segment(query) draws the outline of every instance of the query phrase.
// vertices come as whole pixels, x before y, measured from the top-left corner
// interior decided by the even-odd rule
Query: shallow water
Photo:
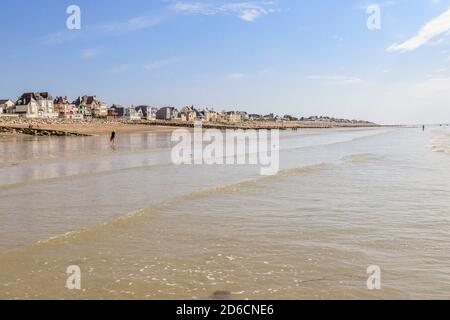
[[[0,143],[0,298],[193,299],[209,298],[217,291],[229,291],[231,299],[432,298],[450,299],[450,156],[450,131],[436,126],[424,132],[415,128],[346,129],[306,130],[281,133],[281,171],[275,176],[261,177],[257,166],[174,166],[170,160],[170,133],[121,134],[115,151],[108,146],[106,137],[8,139]],[[71,265],[79,265],[82,272],[82,291],[66,290],[66,268]],[[382,291],[368,291],[366,268],[376,264],[382,269]]]

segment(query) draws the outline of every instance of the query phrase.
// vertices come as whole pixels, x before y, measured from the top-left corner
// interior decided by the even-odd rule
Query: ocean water
[[[170,161],[171,148],[170,133],[146,133],[120,134],[115,150],[108,145],[106,136],[71,138],[8,138],[0,141],[0,299],[209,299],[218,291],[227,292],[228,299],[450,299],[450,130],[445,127],[430,127],[424,132],[418,128],[314,129],[280,133],[280,171],[276,176],[261,177],[258,166],[175,166]],[[373,264],[381,268],[381,290],[367,290],[367,268]],[[77,265],[81,270],[81,290],[66,289],[67,267]]]

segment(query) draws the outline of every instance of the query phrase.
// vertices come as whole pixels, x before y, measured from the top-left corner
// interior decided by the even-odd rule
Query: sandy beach
[[[141,124],[134,124],[117,121],[94,120],[90,121],[82,121],[78,122],[72,121],[60,121],[40,120],[12,119],[0,119],[0,127],[13,128],[27,128],[31,125],[32,128],[44,130],[55,130],[69,132],[74,132],[89,135],[99,135],[108,134],[114,131],[119,133],[158,132],[163,132],[172,131],[174,127],[152,126]],[[4,132],[0,132],[0,137],[22,136],[18,133]]]

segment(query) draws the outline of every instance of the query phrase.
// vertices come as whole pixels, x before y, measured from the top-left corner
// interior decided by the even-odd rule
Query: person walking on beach
[[[115,140],[116,134],[114,130],[111,134],[110,142],[113,146],[115,144]]]
[[[425,125],[423,125],[422,128],[423,131],[425,131]]]

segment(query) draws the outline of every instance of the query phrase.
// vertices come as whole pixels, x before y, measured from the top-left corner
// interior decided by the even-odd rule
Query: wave
[[[333,167],[333,164],[323,163],[312,165],[281,170],[275,175],[270,176],[266,176],[258,178],[247,180],[237,183],[205,189],[189,193],[176,198],[175,202],[188,200],[192,200],[198,198],[214,194],[229,192],[235,192],[247,188],[255,187],[259,185],[265,184],[269,181],[295,175],[302,174],[310,173],[315,171],[328,169]]]
[[[323,170],[333,168],[333,164],[321,163],[312,165],[287,169],[279,171],[277,175],[271,176],[266,176],[247,180],[237,183],[204,189],[175,197],[169,200],[153,205],[149,208],[143,208],[114,219],[82,229],[73,231],[44,240],[39,241],[29,246],[4,252],[0,257],[3,258],[7,256],[24,254],[33,252],[49,245],[54,245],[63,244],[68,241],[74,241],[113,228],[121,228],[142,218],[154,214],[156,214],[171,206],[187,200],[193,200],[216,194],[239,191],[246,188],[251,188],[262,184],[266,184],[269,180],[277,179],[294,175],[311,173],[319,170]]]
[[[372,162],[380,160],[380,158],[374,154],[370,153],[364,153],[360,154],[355,154],[343,157],[341,160],[342,161],[350,163],[359,163]]]
[[[427,146],[431,151],[440,153],[444,153],[450,155],[450,134],[446,132],[439,131],[435,131],[435,134],[428,145]]]

